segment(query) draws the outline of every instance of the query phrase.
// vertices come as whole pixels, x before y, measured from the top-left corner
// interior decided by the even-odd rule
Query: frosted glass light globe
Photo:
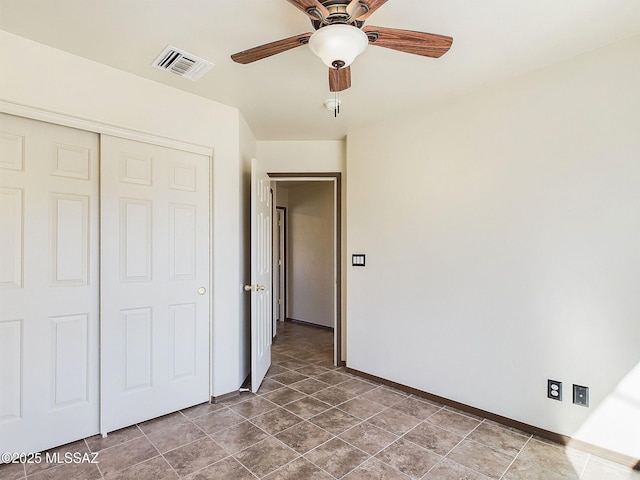
[[[309,46],[313,53],[317,55],[329,68],[345,67],[351,65],[355,58],[365,50],[368,44],[368,37],[362,30],[354,26],[342,24],[324,26],[312,34],[309,41]]]

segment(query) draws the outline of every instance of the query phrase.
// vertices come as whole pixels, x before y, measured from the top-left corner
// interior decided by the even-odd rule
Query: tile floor
[[[33,465],[0,465],[0,479],[58,480],[163,479],[296,479],[343,479],[538,480],[571,479],[594,480],[640,480],[640,473],[577,450],[567,449],[524,433],[362,379],[332,366],[332,332],[299,324],[286,323],[280,330],[272,350],[273,364],[257,395],[245,392],[238,398],[219,404],[203,404],[112,433],[105,439],[95,436],[52,450],[56,452],[98,452],[97,464]]]

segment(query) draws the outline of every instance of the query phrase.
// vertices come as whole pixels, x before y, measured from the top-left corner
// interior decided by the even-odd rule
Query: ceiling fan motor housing
[[[349,66],[367,47],[369,40],[366,34],[360,29],[354,26],[343,24],[326,25],[315,32],[309,40],[310,49],[330,68],[343,68]]]

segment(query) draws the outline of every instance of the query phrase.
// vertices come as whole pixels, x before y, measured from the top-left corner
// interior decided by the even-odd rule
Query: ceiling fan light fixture
[[[368,44],[368,37],[362,30],[354,26],[343,24],[335,24],[323,27],[316,31],[309,40],[309,46],[313,53],[319,57],[328,68],[340,68],[349,66],[355,59],[359,55],[365,50]]]

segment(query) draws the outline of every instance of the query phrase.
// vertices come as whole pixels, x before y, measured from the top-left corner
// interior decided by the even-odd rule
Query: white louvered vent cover
[[[172,46],[168,46],[155,60],[152,64],[155,67],[195,81],[202,77],[206,73],[214,67],[214,64],[189,53]]]

